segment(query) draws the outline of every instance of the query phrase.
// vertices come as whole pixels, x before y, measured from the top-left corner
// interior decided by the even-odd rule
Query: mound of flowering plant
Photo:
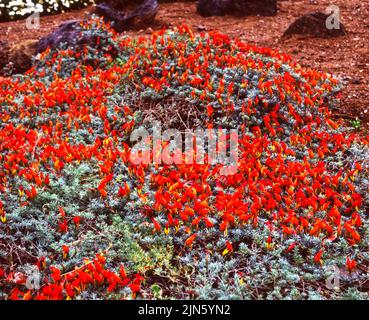
[[[368,140],[331,119],[329,110],[340,88],[338,81],[328,74],[302,68],[289,57],[272,50],[248,45],[218,33],[195,35],[185,26],[156,33],[145,39],[120,38],[98,20],[84,26],[87,32],[104,34],[105,51],[88,48],[46,50],[28,75],[0,79],[0,297],[16,299],[94,299],[142,297],[147,298],[327,298],[364,297],[368,262]],[[149,124],[158,119],[165,128],[220,128],[238,130],[237,171],[227,175],[223,164],[199,163],[187,164],[135,163],[132,151],[131,133],[142,126],[148,129],[148,141],[154,142],[154,130]],[[326,287],[326,280],[335,276],[340,278],[340,292]],[[169,141],[162,139],[161,147],[164,151]],[[29,283],[36,278],[40,285]]]
[[[45,0],[47,1],[39,0],[2,0],[0,4],[0,21],[9,21],[24,18],[32,14],[37,13],[44,15],[48,15],[62,12],[73,9],[79,8],[83,8],[89,4],[93,3],[93,0]]]

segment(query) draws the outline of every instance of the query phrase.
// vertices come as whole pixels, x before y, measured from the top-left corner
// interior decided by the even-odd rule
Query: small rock
[[[83,24],[87,22],[86,20],[71,20],[63,23],[55,30],[51,33],[38,41],[37,52],[38,53],[44,52],[49,47],[52,51],[56,48],[70,48],[76,51],[84,50],[87,47],[93,48],[101,53],[107,53],[112,56],[116,56],[117,52],[117,48],[113,46],[106,46],[105,41],[101,41],[102,37],[98,32],[84,32]],[[93,66],[97,61],[94,59],[87,59],[85,62]]]
[[[9,59],[9,50],[10,50],[8,42],[4,40],[0,40],[0,69],[2,69],[8,63]]]
[[[360,79],[358,78],[353,78],[351,82],[352,84],[356,84],[357,85],[362,83]]]
[[[198,31],[206,31],[206,26],[202,25],[198,25],[197,28]]]
[[[146,27],[154,21],[158,11],[159,5],[157,0],[126,1],[116,0],[98,0],[96,8],[96,13],[104,17],[104,20],[111,23],[112,28],[119,32],[129,29],[136,29],[140,27]]]
[[[340,23],[339,29],[331,29],[327,28],[326,22],[329,17],[330,16],[326,14],[321,12],[312,12],[314,13],[307,14],[299,18],[293,22],[283,34],[284,37],[290,36],[295,34],[300,35],[309,35],[311,36],[325,38],[343,36],[346,32],[344,26]]]
[[[227,14],[227,13],[230,9],[231,4],[233,0],[199,0],[197,6],[197,12],[201,15],[206,17],[213,16],[221,16]]]
[[[52,49],[57,47],[60,43],[65,43],[69,45],[74,44],[82,30],[81,25],[82,20],[69,20],[71,21],[66,21],[61,24],[56,30],[44,37],[39,40],[37,52],[39,53],[44,51],[48,48]]]
[[[21,73],[26,71],[32,67],[32,60],[34,55],[36,55],[38,40],[25,40],[11,46],[6,42],[0,40],[0,75],[10,75],[14,73]]]
[[[228,14],[239,16],[255,15],[270,16],[277,14],[277,0],[199,0],[198,3],[197,10],[200,15],[208,17],[209,16],[222,16]]]
[[[153,33],[153,29],[150,27],[146,29],[145,33],[148,34],[152,34]]]
[[[21,73],[26,71],[32,67],[32,60],[33,56],[37,53],[38,40],[26,40],[15,45],[10,48],[9,57],[9,61],[13,62],[13,67],[15,72]]]

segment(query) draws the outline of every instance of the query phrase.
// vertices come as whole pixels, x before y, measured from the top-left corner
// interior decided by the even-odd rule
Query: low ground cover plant
[[[329,110],[339,97],[340,85],[337,79],[323,72],[302,68],[288,56],[267,48],[254,47],[215,32],[196,35],[186,26],[155,33],[148,38],[119,37],[99,19],[84,24],[84,32],[99,34],[97,47],[60,48],[44,51],[27,74],[0,79],[0,298],[12,299],[123,299],[127,298],[288,299],[367,298],[368,258],[368,138],[332,119]],[[196,127],[238,129],[239,139],[237,173],[230,175],[221,175],[222,164],[134,164],[130,155],[132,145],[130,133],[141,126],[149,128],[153,120],[161,121],[163,126],[183,129]],[[335,276],[340,278],[340,288],[326,287],[326,280]],[[39,286],[29,286],[30,271],[39,280]]]

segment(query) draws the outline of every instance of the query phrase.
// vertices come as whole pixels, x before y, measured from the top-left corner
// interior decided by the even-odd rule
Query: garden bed
[[[343,115],[350,109],[342,109],[347,87],[326,65],[322,70],[301,66],[295,58],[269,47],[284,46],[292,51],[292,44],[309,42],[313,39],[282,39],[263,32],[270,18],[247,18],[248,23],[258,25],[254,40],[244,41],[210,30],[217,17],[202,22],[209,32],[195,33],[199,20],[189,20],[191,27],[184,24],[161,29],[164,17],[160,15],[155,29],[119,35],[100,19],[93,19],[80,25],[82,35],[94,40],[88,48],[82,44],[73,49],[61,44],[40,54],[32,69],[23,75],[0,78],[0,299],[125,299],[135,298],[158,299],[368,299],[367,284],[369,261],[369,196],[369,138],[357,124],[336,118],[338,108]],[[192,129],[228,129],[230,139],[237,137],[238,145],[225,141],[225,148],[236,162],[184,162],[188,155],[181,153],[182,147],[168,152],[169,137],[157,140],[156,121],[160,121],[163,129],[179,129],[179,136]],[[145,131],[142,141],[155,145],[146,163],[136,161],[146,153],[135,153],[137,130]],[[228,31],[232,36],[249,37],[233,25]],[[191,8],[192,4],[166,4],[163,8]],[[339,289],[327,285],[327,280],[340,278]],[[167,162],[168,156],[178,152],[177,162]],[[348,41],[352,34],[328,42]],[[154,160],[160,150],[160,161]],[[316,66],[320,61],[308,60]],[[20,27],[19,21],[9,24]]]

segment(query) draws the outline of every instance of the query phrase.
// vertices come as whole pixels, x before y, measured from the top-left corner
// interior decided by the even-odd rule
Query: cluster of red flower
[[[153,224],[154,230],[173,234],[183,227],[188,236],[184,245],[193,246],[198,236],[198,230],[206,228],[218,228],[227,240],[223,255],[230,254],[235,250],[228,236],[230,230],[250,223],[257,228],[260,223],[267,224],[271,232],[278,229],[285,238],[303,233],[323,239],[313,261],[320,264],[326,242],[343,236],[351,246],[361,241],[361,223],[360,212],[363,200],[355,185],[355,179],[364,170],[358,161],[348,167],[332,170],[324,160],[346,150],[355,142],[368,144],[368,139],[338,131],[339,124],[331,120],[322,97],[330,93],[337,81],[324,73],[301,69],[287,57],[271,50],[249,46],[213,32],[190,51],[191,40],[174,40],[163,31],[155,34],[149,40],[141,39],[135,42],[123,38],[120,46],[132,48],[132,56],[121,66],[113,65],[106,69],[78,68],[66,79],[56,77],[48,84],[36,79],[43,76],[34,70],[29,73],[30,77],[20,81],[8,78],[0,78],[0,191],[0,217],[3,224],[12,222],[6,220],[10,204],[6,203],[6,194],[18,194],[19,206],[30,206],[36,197],[50,186],[50,178],[61,176],[67,164],[90,162],[98,163],[100,184],[95,191],[100,198],[128,199],[131,193],[136,192],[144,204],[143,212]],[[126,144],[127,136],[135,126],[133,118],[134,106],[109,106],[107,96],[122,84],[123,79],[132,82],[138,92],[148,87],[159,92],[175,83],[180,85],[189,84],[193,87],[192,96],[198,99],[208,117],[207,128],[213,127],[216,113],[231,114],[235,109],[236,90],[259,88],[259,95],[242,103],[242,114],[249,116],[258,116],[261,108],[265,109],[261,124],[249,128],[246,122],[241,125],[242,134],[240,138],[238,173],[228,176],[219,175],[220,165],[199,164],[170,166],[162,165],[154,174],[148,165],[135,165],[130,162],[130,147]],[[133,279],[127,279],[123,267],[118,275],[104,268],[105,258],[100,256],[78,269],[62,275],[59,269],[51,269],[53,282],[46,284],[37,293],[13,289],[11,298],[59,299],[72,298],[90,284],[96,285],[107,284],[110,292],[118,286],[129,286],[134,293],[139,291],[142,277],[135,275]],[[260,75],[257,85],[249,81],[227,83],[223,77],[216,83],[209,64],[220,69],[253,70]],[[139,184],[133,191],[126,181],[113,194],[112,187],[116,182],[114,168],[117,161],[124,161],[130,175]],[[60,207],[59,232],[66,233],[70,219],[78,228],[82,220],[78,216],[68,219]],[[93,138],[93,142],[86,144],[74,141],[74,133],[86,129]],[[50,64],[58,65],[63,57],[75,54],[69,50],[54,56]],[[300,82],[282,67],[285,63],[306,81]],[[150,174],[152,192],[142,193],[143,183]],[[196,37],[185,27],[179,27],[178,33],[192,39]],[[103,135],[92,123],[97,116],[103,125]],[[63,258],[68,259],[69,247],[62,247]],[[272,105],[266,101],[274,96],[279,102]],[[354,261],[347,259],[349,270],[355,267]],[[166,217],[165,225],[161,225],[157,216]],[[266,243],[272,248],[273,239],[271,235]],[[285,123],[292,125],[287,135]],[[176,66],[170,65],[169,60],[175,58]],[[262,56],[270,57],[269,62],[263,61]],[[300,244],[293,243],[287,252]],[[14,277],[11,273],[6,278],[8,282]],[[31,187],[24,189],[22,180]],[[271,69],[277,75],[270,79]],[[214,109],[214,103],[221,105],[220,109]],[[154,204],[150,207],[146,205],[150,199]],[[305,110],[303,114],[299,108],[302,104]],[[6,275],[0,269],[0,278]],[[37,127],[31,126],[30,122],[37,123]]]
[[[0,269],[0,283],[4,283],[4,287],[9,284],[16,285],[10,294],[10,299],[15,300],[23,299],[28,300],[32,299],[39,300],[55,300],[72,299],[85,290],[89,289],[89,286],[107,286],[107,292],[112,292],[117,289],[127,287],[131,289],[133,297],[140,291],[141,284],[143,277],[136,273],[132,278],[128,278],[123,265],[120,268],[119,275],[105,268],[106,258],[100,254],[92,261],[86,261],[82,267],[62,275],[60,269],[53,267],[49,267],[51,274],[51,279],[46,281],[41,288],[30,288],[27,290],[19,289],[19,285],[23,287],[27,282],[27,275],[20,273],[12,273],[6,274],[4,270]],[[42,271],[46,266],[44,257],[37,262],[38,270]],[[63,256],[69,249],[63,248]]]

